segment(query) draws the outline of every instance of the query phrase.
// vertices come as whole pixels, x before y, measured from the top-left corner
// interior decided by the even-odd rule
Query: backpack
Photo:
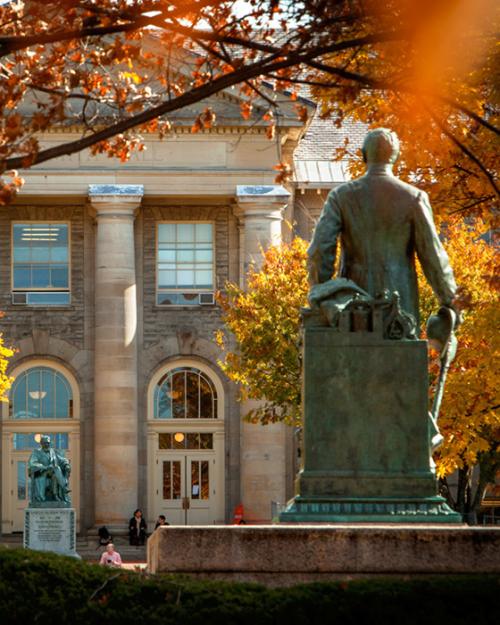
[[[99,546],[103,545],[107,545],[113,541],[113,539],[106,526],[103,526],[98,529],[99,542]]]

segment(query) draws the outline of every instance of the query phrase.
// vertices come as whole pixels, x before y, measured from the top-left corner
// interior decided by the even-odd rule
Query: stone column
[[[95,211],[97,226],[96,241],[95,288],[95,378],[94,463],[95,525],[123,526],[137,506],[138,495],[137,352],[136,338],[137,316],[134,233],[134,219],[143,195],[143,185],[89,185],[90,202]]]
[[[269,521],[271,517],[271,501],[285,502],[287,497],[286,488],[289,469],[287,438],[291,436],[290,428],[282,424],[274,424],[263,426],[241,422],[241,499],[244,506],[244,513],[246,522],[259,521]],[[240,278],[240,283],[244,286],[244,277],[252,263],[258,269],[262,263],[262,253],[271,245],[280,243],[282,236],[282,225],[284,209],[291,195],[282,187],[275,185],[265,186],[237,186],[237,207],[234,211],[240,222],[240,266],[245,273]],[[257,402],[246,402],[241,405],[242,416],[255,406]]]

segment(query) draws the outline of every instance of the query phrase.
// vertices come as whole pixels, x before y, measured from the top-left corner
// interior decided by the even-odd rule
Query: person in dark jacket
[[[146,535],[147,525],[143,517],[141,509],[136,509],[133,516],[129,522],[129,535],[130,545],[144,545],[146,539]]]

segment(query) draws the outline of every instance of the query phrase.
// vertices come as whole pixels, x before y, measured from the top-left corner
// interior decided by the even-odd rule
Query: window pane
[[[187,446],[186,444],[187,449],[195,450],[200,448],[200,434],[198,433],[187,433]]]
[[[199,377],[196,373],[188,372],[186,382],[186,409],[187,411],[186,418],[199,418]]]
[[[16,244],[22,244],[22,238],[25,225],[21,224],[14,224],[13,227],[13,242]]]
[[[212,224],[196,224],[196,242],[212,242]]]
[[[44,242],[44,246],[39,244],[43,242],[38,242],[36,245],[32,245],[32,262],[38,263],[43,262],[47,262],[50,260],[50,256],[48,242]]]
[[[175,235],[176,229],[175,224],[158,224],[158,242],[171,242],[175,241]]]
[[[67,262],[68,258],[68,250],[67,246],[62,246],[58,245],[51,248],[51,262]]]
[[[27,472],[26,461],[17,461],[17,499],[20,501],[25,500],[27,495],[27,483],[26,476]]]
[[[57,265],[51,265],[51,286],[57,288],[67,288],[69,284],[68,281],[68,270],[67,266]]]
[[[52,306],[57,306],[66,305],[70,304],[70,292],[54,292],[33,292],[27,294],[27,302],[29,305]]]
[[[212,263],[212,250],[210,249],[197,249],[196,252],[196,262]]]
[[[196,273],[196,285],[200,288],[212,288],[212,270],[197,270]]]
[[[159,249],[158,252],[158,259],[160,263],[163,262],[169,262],[174,263],[176,259],[176,253],[174,249]]]
[[[70,396],[68,387],[66,382],[58,375],[56,375],[55,380],[56,398],[53,417],[58,418],[67,418],[70,416],[69,411],[70,413]]]
[[[172,409],[174,418],[185,418],[185,376],[184,371],[172,374]]]
[[[68,225],[66,224],[58,224],[57,226],[53,226],[53,228],[57,228],[58,230],[58,235],[56,239],[56,243],[59,244],[65,243],[67,248],[68,238]]]
[[[199,461],[191,461],[191,499],[200,499],[200,480]]]
[[[194,242],[194,224],[177,224],[177,241],[182,243],[183,242]]]
[[[165,380],[164,380],[159,389],[156,398],[156,407],[157,413],[155,416],[159,418],[168,419],[172,418],[171,406],[172,402],[171,395],[171,380],[170,376]]]
[[[211,433],[201,433],[200,436],[200,448],[203,449],[213,449],[213,434]]]
[[[42,397],[41,382],[41,374],[40,369],[33,369],[28,372],[27,377],[28,386],[27,407],[27,412],[28,418],[39,418],[41,415],[41,401]]]
[[[172,478],[173,486],[172,491],[173,499],[181,499],[181,470],[180,461],[173,461],[172,464],[173,465]]]
[[[41,387],[41,414],[43,418],[55,418],[55,383],[54,374],[49,370],[46,369],[41,371],[42,382]]]
[[[175,271],[165,270],[160,270],[158,273],[158,284],[159,288],[176,288],[176,275]]]
[[[13,288],[29,288],[31,285],[31,273],[30,266],[22,265],[18,265],[14,267],[13,275],[14,281]]]
[[[200,378],[200,418],[216,418],[216,414],[214,414],[213,397],[212,389],[208,383],[204,378]]]
[[[27,416],[26,409],[27,411],[26,401],[27,383],[27,379],[25,375],[21,375],[23,376],[18,377],[14,383],[14,387],[11,393],[13,405],[13,410],[12,414],[15,419],[26,418]]]
[[[186,306],[195,306],[199,305],[199,294],[196,292],[187,293],[173,292],[167,293],[159,293],[157,297],[157,305]]]
[[[194,286],[194,271],[182,270],[177,270],[177,282],[178,288],[186,288]]]
[[[172,434],[168,433],[160,433],[159,436],[159,449],[163,450],[166,449],[172,449]]]
[[[187,249],[183,250],[179,250],[177,253],[177,261],[180,262],[186,262],[193,263],[194,261],[195,256],[194,249]]]
[[[50,274],[49,265],[32,265],[32,287],[37,288],[46,288],[50,286]]]
[[[172,494],[171,471],[171,461],[163,461],[163,499],[168,499],[166,500],[172,499]]]
[[[209,461],[201,461],[201,499],[209,499]]]
[[[19,246],[15,246],[13,256],[15,263],[22,262],[27,262],[31,261],[31,251],[30,247],[20,244]]]

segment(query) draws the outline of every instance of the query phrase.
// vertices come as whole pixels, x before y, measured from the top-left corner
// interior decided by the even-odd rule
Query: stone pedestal
[[[419,340],[385,340],[369,332],[340,332],[328,327],[306,327],[304,334],[304,375],[303,379],[304,417],[304,460],[297,484],[298,495],[280,516],[282,522],[325,521],[330,522],[374,521],[381,522],[461,522],[461,517],[447,506],[443,498],[437,496],[437,483],[431,456],[428,409],[428,371],[426,342]]]
[[[74,508],[47,507],[28,507],[24,513],[24,537],[23,544],[25,548],[42,551],[49,551],[68,556],[79,557],[76,551],[76,513]]]
[[[500,573],[500,528],[433,525],[401,525],[372,526],[367,525],[343,526],[311,525],[164,527],[155,531],[148,541],[148,570],[152,573],[186,574],[196,578],[240,582],[257,582],[272,586],[283,586],[322,581],[396,575],[403,576]]]

